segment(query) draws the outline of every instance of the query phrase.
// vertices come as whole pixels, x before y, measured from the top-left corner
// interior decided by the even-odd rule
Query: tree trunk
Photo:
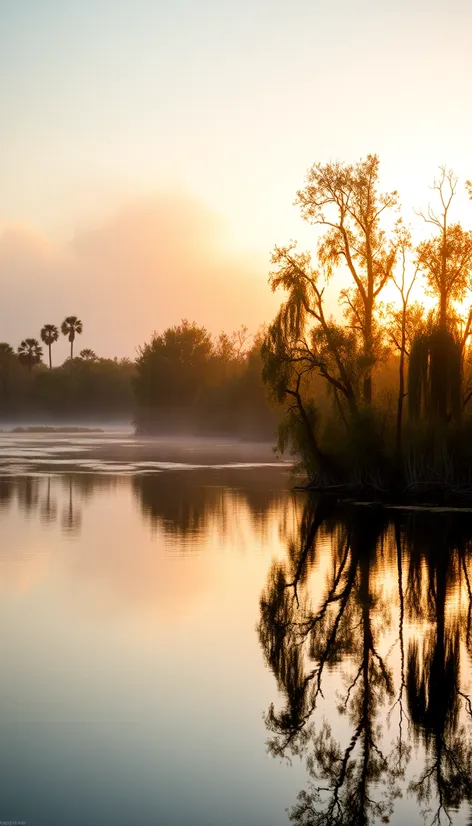
[[[313,457],[318,464],[322,467],[324,463],[325,457],[320,449],[307,414],[302,402],[299,391],[295,393],[298,408],[307,433],[308,438],[313,455]]]
[[[334,388],[334,396],[337,408],[339,412],[341,418],[346,428],[346,430],[349,434],[349,424],[343,411],[341,401],[340,401],[337,388]]]
[[[300,415],[305,428],[311,451],[314,462],[320,469],[322,473],[326,474],[331,479],[333,476],[333,466],[329,459],[321,450],[318,443],[302,401],[300,394],[298,391],[290,391],[290,395],[295,397]]]
[[[51,346],[51,341],[48,346],[49,348],[49,368],[52,369],[52,363]]]
[[[343,385],[345,390],[345,394],[351,415],[357,415],[358,410],[357,403],[352,385],[332,335],[329,326],[326,322],[321,301],[319,301],[318,309],[321,323],[324,332],[330,349],[335,359]]]
[[[71,348],[71,352],[70,356],[71,362],[73,359],[73,346],[74,340],[72,337],[70,340]]]
[[[371,404],[372,398],[372,377],[370,373],[364,378],[363,389],[364,402],[367,404]]]
[[[372,325],[373,299],[369,294],[366,305],[364,345],[364,356],[370,361],[372,357]],[[370,405],[372,401],[372,369],[369,364],[368,370],[363,383],[363,397],[365,405]]]
[[[364,354],[367,360],[371,362],[373,345],[372,336],[372,328],[374,301],[374,270],[370,231],[366,235],[367,278],[367,288],[364,302],[365,310],[364,345]],[[363,386],[363,395],[365,404],[370,405],[372,401],[372,366],[369,364],[367,373],[364,379]]]
[[[439,322],[441,328],[446,329],[447,323],[447,298],[446,287],[447,265],[447,217],[445,212],[444,217],[442,239],[441,262],[441,277],[440,300],[440,317]]]
[[[443,284],[441,289],[440,300],[440,304],[439,325],[442,329],[446,329],[447,325],[447,301],[445,289],[445,285]]]
[[[402,422],[403,410],[404,388],[404,364],[406,337],[405,327],[406,321],[406,307],[404,306],[402,314],[402,323],[401,346],[399,370],[399,384],[397,408],[396,439],[396,450],[398,455],[400,455],[402,451]]]

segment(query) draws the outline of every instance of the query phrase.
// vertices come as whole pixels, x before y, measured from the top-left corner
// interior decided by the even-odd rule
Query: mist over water
[[[270,442],[246,441],[231,437],[199,437],[192,435],[177,434],[148,437],[136,437],[130,428],[77,428],[34,428],[9,432],[0,432],[0,468],[3,473],[74,471],[110,473],[141,473],[175,469],[184,470],[194,470],[200,467],[221,468],[238,465],[244,467],[259,466],[290,467],[290,463],[277,457]]]

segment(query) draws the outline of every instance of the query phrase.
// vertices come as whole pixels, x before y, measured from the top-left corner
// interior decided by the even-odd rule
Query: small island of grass
[[[30,433],[73,434],[102,433],[104,432],[103,428],[79,426],[48,426],[35,425],[31,426],[17,426],[12,428],[10,432],[15,434]]]

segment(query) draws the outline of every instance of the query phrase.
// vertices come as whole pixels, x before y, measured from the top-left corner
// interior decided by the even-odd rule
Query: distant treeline
[[[88,359],[79,357],[67,360],[62,366],[50,368],[40,361],[29,369],[22,364],[17,354],[4,350],[0,343],[0,417],[3,422],[24,422],[47,423],[65,421],[94,421],[107,420],[124,421],[132,419],[135,405],[133,386],[135,367],[131,361],[98,358]]]
[[[71,344],[71,355],[62,365],[54,366],[50,350],[60,334],[55,325],[45,325],[40,337],[48,349],[45,361],[42,347],[37,339],[24,339],[16,351],[7,342],[0,342],[0,419],[4,422],[31,422],[45,424],[64,421],[133,421],[139,433],[153,434],[183,432],[197,434],[211,433],[273,439],[277,428],[278,414],[269,403],[261,377],[260,336],[251,337],[244,326],[231,335],[222,333],[214,339],[205,328],[186,321],[152,337],[150,341],[142,346],[135,361],[101,358],[91,349],[82,350],[78,356],[73,355],[74,338],[82,332],[82,321],[71,315],[60,328]]]
[[[262,364],[260,354],[261,336],[250,337],[244,326],[230,336],[223,332],[214,340],[205,328],[184,320],[180,325],[167,329],[161,334],[154,334],[150,342],[141,348],[136,363],[136,378],[134,383],[137,404],[135,420],[139,433],[181,431],[197,433],[236,434],[251,438],[273,438],[277,427],[278,413],[270,406],[261,377]]]
[[[43,362],[44,349],[37,337],[24,338],[16,350],[7,342],[0,342],[0,420],[5,421],[35,422],[46,423],[53,421],[91,419],[107,419],[122,420],[131,419],[134,409],[134,398],[133,381],[135,374],[135,366],[129,359],[100,359],[92,349],[81,349],[79,357],[74,357],[74,341],[83,331],[82,321],[76,316],[67,316],[59,328],[53,324],[45,324],[40,331],[40,339],[47,349],[47,365]],[[61,334],[67,337],[70,345],[70,356],[62,365],[53,367],[52,349]]]

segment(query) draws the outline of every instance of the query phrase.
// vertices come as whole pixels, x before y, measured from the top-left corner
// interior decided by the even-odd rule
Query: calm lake
[[[472,823],[472,514],[390,510],[354,505],[341,507],[291,491],[290,469],[259,449],[220,446],[215,451],[158,449],[146,460],[146,447],[124,438],[0,436],[0,488],[1,754],[0,820],[39,824],[145,824],[151,826],[280,826],[287,824],[405,824]]]

